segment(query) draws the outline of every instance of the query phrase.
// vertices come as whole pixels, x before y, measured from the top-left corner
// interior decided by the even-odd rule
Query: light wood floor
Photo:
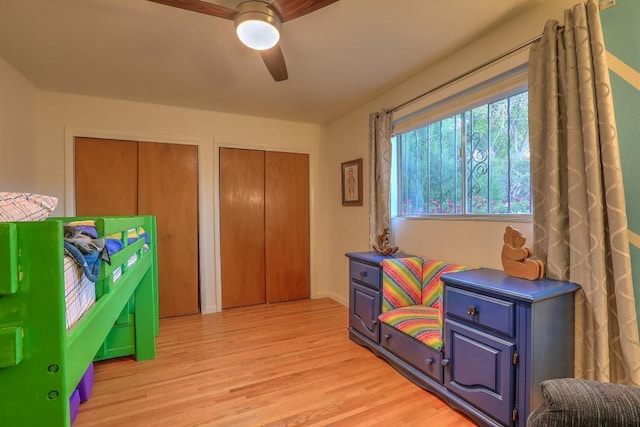
[[[232,309],[215,314],[161,319],[156,360],[137,363],[126,358],[96,364],[94,389],[90,400],[82,405],[74,427],[97,426],[300,426],[304,425],[377,426],[473,426],[470,421],[434,396],[415,386],[366,349],[349,341],[347,331],[348,309],[329,299],[318,299]]]

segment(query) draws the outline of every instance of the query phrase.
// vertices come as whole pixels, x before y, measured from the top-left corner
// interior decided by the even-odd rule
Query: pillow
[[[55,197],[40,195],[32,193],[0,192],[0,222],[31,221],[37,221],[46,219],[56,208],[58,201]]]

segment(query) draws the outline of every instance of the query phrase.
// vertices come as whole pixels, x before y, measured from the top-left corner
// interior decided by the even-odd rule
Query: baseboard
[[[214,304],[210,305],[205,305],[201,307],[201,314],[208,314],[215,313],[219,311],[216,305]]]
[[[310,297],[313,299],[329,298],[342,305],[346,307],[350,306],[349,305],[349,301],[339,295],[332,292],[316,292]]]

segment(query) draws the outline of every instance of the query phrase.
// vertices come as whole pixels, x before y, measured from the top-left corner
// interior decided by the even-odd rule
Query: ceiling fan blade
[[[149,1],[166,5],[212,16],[233,20],[237,13],[235,10],[205,1],[197,0],[147,0]]]
[[[276,0],[271,3],[271,7],[277,11],[283,22],[288,21],[313,12],[331,4],[339,0]]]
[[[288,74],[286,65],[283,53],[279,45],[277,45],[270,49],[260,51],[263,60],[268,70],[276,82],[282,81],[288,79]]]

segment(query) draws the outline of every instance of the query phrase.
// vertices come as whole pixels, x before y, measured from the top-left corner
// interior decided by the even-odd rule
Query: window
[[[458,108],[454,114],[442,114],[395,135],[392,140],[396,153],[393,171],[392,197],[397,204],[392,211],[398,216],[511,215],[527,215],[532,213],[528,137],[528,94],[526,88],[521,85],[508,91],[465,108]]]

